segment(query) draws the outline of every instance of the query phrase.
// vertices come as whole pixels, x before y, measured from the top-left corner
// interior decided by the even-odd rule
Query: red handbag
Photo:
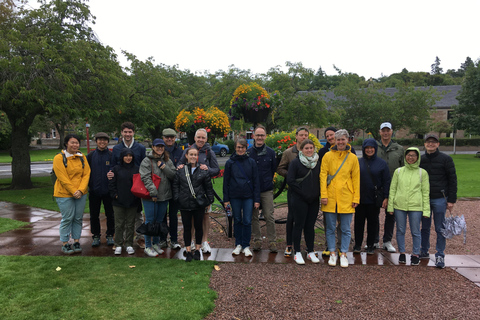
[[[137,173],[133,175],[133,183],[131,189],[132,194],[137,197],[140,198],[147,199],[151,199],[150,193],[146,187],[141,179],[140,173]],[[156,188],[157,190],[160,184],[161,180],[159,176],[153,173],[153,161],[152,164],[152,171],[151,175],[153,184],[154,184]]]

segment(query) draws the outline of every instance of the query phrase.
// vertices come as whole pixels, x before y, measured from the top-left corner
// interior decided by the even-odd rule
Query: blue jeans
[[[396,231],[396,237],[399,250],[400,253],[405,253],[405,237],[407,216],[408,216],[410,228],[412,236],[413,244],[412,254],[419,255],[420,251],[421,238],[420,227],[421,220],[423,212],[419,211],[406,211],[394,209],[395,220],[397,224]]]
[[[248,199],[230,199],[234,221],[234,226],[235,246],[240,245],[244,248],[250,246],[250,240],[252,231],[251,224],[252,220],[253,204],[253,199],[252,198]]]
[[[142,200],[142,202],[145,214],[145,223],[154,222],[162,222],[167,211],[168,200],[164,201],[159,201],[153,202],[155,201]],[[145,235],[145,247],[147,248],[152,247],[153,244],[157,244],[161,241],[159,236],[149,236]]]
[[[446,247],[446,240],[441,231],[445,218],[446,211],[447,205],[447,200],[444,198],[439,198],[435,199],[430,199],[431,216],[428,218],[422,216],[421,223],[422,221],[421,236],[421,253],[428,253],[430,246],[430,238],[431,220],[433,215],[435,230],[437,235],[436,242],[436,252],[435,256],[445,256],[444,251]]]
[[[348,250],[351,238],[351,231],[350,226],[352,219],[352,213],[337,213],[323,212],[326,220],[326,231],[327,247],[330,252],[335,252],[335,232],[336,228],[337,214],[340,220],[341,237],[341,241],[340,252],[344,253],[348,252]]]
[[[87,196],[83,195],[80,199],[76,199],[72,197],[67,198],[59,197],[55,198],[58,206],[62,215],[62,219],[61,221],[59,230],[60,234],[60,241],[64,242],[68,242],[71,234],[72,238],[77,240],[80,239],[82,230],[82,222]]]

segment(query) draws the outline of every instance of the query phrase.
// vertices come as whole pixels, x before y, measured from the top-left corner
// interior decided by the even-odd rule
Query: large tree
[[[462,129],[471,134],[480,135],[480,60],[478,60],[474,66],[467,67],[466,72],[465,79],[462,85],[462,88],[457,98],[459,102],[458,106],[454,107],[454,114],[453,121],[455,124],[456,129]]]
[[[121,91],[121,70],[111,48],[104,48],[97,40],[89,24],[94,21],[88,7],[82,0],[63,1],[59,0],[48,1],[42,0],[38,9],[19,8],[0,20],[0,81],[2,89],[0,93],[0,108],[8,117],[12,130],[12,183],[11,187],[15,189],[31,188],[29,146],[29,129],[37,115],[49,113],[62,113],[86,118],[99,116],[101,110],[112,107],[120,101],[116,90]]]

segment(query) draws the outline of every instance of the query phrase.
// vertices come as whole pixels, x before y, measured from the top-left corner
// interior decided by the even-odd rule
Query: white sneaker
[[[201,250],[202,248],[203,253],[211,253],[211,247],[210,247],[208,242],[206,241],[205,240],[202,244]]]
[[[251,253],[250,247],[245,247],[242,251],[245,255],[247,257],[251,257],[252,255],[252,251]]]
[[[344,268],[348,267],[349,264],[348,261],[346,254],[342,254],[341,256],[340,254],[340,266]]]
[[[136,251],[132,248],[134,247],[128,246],[126,249],[127,253],[130,254],[134,254],[135,252]]]
[[[116,255],[120,255],[122,252],[122,248],[123,247],[119,246],[115,248],[115,250],[114,254]]]
[[[145,248],[144,252],[146,252],[144,253],[151,257],[157,257],[158,255],[158,254],[152,247],[147,247],[149,248]]]
[[[391,253],[395,253],[396,251],[396,250],[393,245],[392,245],[390,241],[389,242],[385,242],[383,245],[383,249],[386,250]]]
[[[159,254],[163,254],[164,252],[164,250],[160,248],[161,247],[157,244],[154,244],[152,247],[154,251],[155,251]]]
[[[241,245],[237,245],[235,249],[233,250],[232,254],[237,255],[239,255],[240,254],[242,250],[242,246]]]
[[[307,259],[309,260],[313,263],[319,263],[320,261],[317,257],[315,253],[316,252],[310,252],[309,254],[308,252]]]
[[[296,252],[295,256],[294,257],[295,262],[300,265],[304,265],[305,263],[305,262],[301,253],[302,252]]]
[[[330,255],[330,257],[328,263],[331,266],[336,266],[337,260],[337,256],[336,254],[331,252]]]

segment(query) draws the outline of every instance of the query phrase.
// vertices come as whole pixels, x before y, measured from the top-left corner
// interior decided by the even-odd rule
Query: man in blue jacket
[[[169,224],[168,224],[170,236],[170,247],[173,249],[180,249],[181,247],[178,241],[178,214],[179,206],[177,202],[172,198],[169,202],[168,216]],[[170,128],[167,128],[162,131],[163,139],[165,143],[165,150],[169,152],[170,158],[175,166],[176,168],[183,154],[183,148],[179,147],[175,141],[177,134],[175,130]],[[161,237],[159,245],[162,249],[163,248],[167,247],[167,241],[166,237]],[[163,221],[167,222],[167,216],[166,214]]]
[[[115,165],[120,164],[120,157],[121,151],[125,148],[130,148],[134,155],[134,164],[139,167],[146,155],[146,150],[145,146],[134,140],[135,129],[135,125],[130,122],[124,122],[121,126],[122,143],[121,142],[113,147],[112,154],[111,169],[115,166]],[[142,205],[140,203],[137,213],[135,224],[135,230],[143,223],[142,209]],[[137,234],[137,243],[140,248],[145,248],[144,237]],[[111,170],[110,170],[108,174],[109,179],[114,176]]]
[[[441,231],[445,218],[446,210],[452,211],[457,199],[457,177],[454,162],[450,156],[437,150],[440,144],[437,134],[427,134],[425,137],[425,153],[421,158],[420,167],[426,170],[429,176],[430,190],[430,206],[432,213],[429,218],[422,217],[421,242],[420,258],[429,258],[431,219],[433,215],[436,234],[437,235],[436,244],[435,263],[437,268],[445,268],[444,256],[444,252],[446,245],[446,240]]]
[[[258,173],[260,180],[260,201],[263,214],[265,218],[267,231],[267,236],[269,243],[269,250],[272,252],[277,252],[274,212],[273,191],[273,178],[277,168],[276,157],[275,150],[265,145],[266,133],[266,128],[262,125],[258,125],[254,131],[254,146],[248,149],[247,151],[250,157],[257,163]],[[262,245],[259,217],[259,209],[254,208],[252,218],[253,250],[257,251],[261,249]]]
[[[110,169],[111,163],[112,152],[108,150],[109,136],[103,132],[98,132],[95,137],[97,148],[87,155],[87,160],[91,169],[91,173],[89,183],[89,198],[90,218],[91,232],[93,236],[92,246],[97,248],[100,244],[101,229],[99,216],[102,202],[103,202],[105,213],[107,220],[107,228],[106,233],[107,245],[114,245],[114,241],[113,237],[115,232],[115,228],[114,213],[112,204],[112,200],[109,193],[107,173]]]

